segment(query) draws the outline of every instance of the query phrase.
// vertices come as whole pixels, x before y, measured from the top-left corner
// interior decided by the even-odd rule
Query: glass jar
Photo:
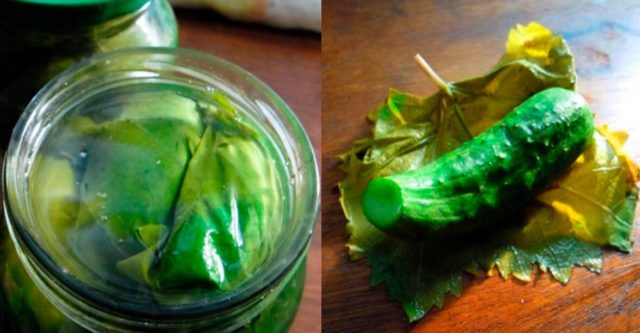
[[[177,24],[171,8],[167,0],[134,0],[122,1],[100,0],[13,0],[0,2],[0,71],[3,75],[0,81],[0,141],[5,145],[18,118],[32,97],[52,78],[66,68],[84,58],[94,54],[123,48],[153,46],[168,47],[177,45]]]
[[[17,125],[6,154],[3,174],[5,214],[9,233],[18,253],[5,255],[2,276],[7,298],[3,300],[14,312],[6,315],[20,319],[11,323],[5,316],[3,332],[80,332],[86,329],[97,332],[285,332],[295,316],[304,286],[306,256],[317,214],[319,200],[318,171],[308,136],[292,111],[271,89],[247,72],[221,59],[191,51],[156,48],[143,48],[118,51],[88,59],[69,69],[46,85],[30,103]],[[210,96],[226,95],[227,102],[240,112],[232,120],[245,119],[263,133],[272,146],[270,162],[280,167],[278,180],[283,187],[280,215],[272,223],[278,223],[282,231],[259,241],[274,244],[249,275],[227,290],[203,288],[196,284],[167,289],[149,288],[104,274],[92,264],[116,252],[99,249],[95,260],[81,262],[50,241],[49,226],[38,212],[48,205],[38,200],[39,194],[61,192],[63,187],[36,187],[39,155],[46,149],[49,136],[77,111],[92,116],[119,101],[137,101],[138,87],[145,87],[144,91],[159,92],[154,98],[162,99],[172,93],[193,100],[201,111]],[[138,119],[154,112],[143,105],[163,105],[165,100],[146,99],[127,119]],[[91,252],[93,247],[100,247],[100,238],[82,236],[78,246],[81,252]],[[124,110],[135,104],[118,105],[118,117],[123,117]],[[92,153],[81,149],[79,156],[84,159]],[[165,165],[167,161],[158,159],[157,166]],[[53,184],[65,177],[52,177]],[[127,194],[110,193],[109,198]],[[199,181],[207,183],[207,173]],[[126,244],[128,240],[119,239],[118,244]],[[30,279],[26,278],[22,268],[26,269]],[[151,253],[169,252],[155,249]]]

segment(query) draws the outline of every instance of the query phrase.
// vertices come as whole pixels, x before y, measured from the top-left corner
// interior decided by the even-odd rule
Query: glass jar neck
[[[152,0],[103,1],[81,1],[77,3],[61,1],[21,1],[11,0],[0,3],[0,25],[10,26],[47,32],[57,32],[86,30],[93,27],[134,14],[144,9]]]

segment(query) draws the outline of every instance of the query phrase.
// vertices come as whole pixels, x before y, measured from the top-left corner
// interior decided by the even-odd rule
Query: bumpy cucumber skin
[[[590,145],[594,132],[593,116],[585,100],[578,93],[560,88],[550,88],[534,95],[517,107],[499,122],[478,136],[422,168],[383,178],[395,183],[400,189],[400,207],[394,222],[376,223],[371,213],[373,200],[367,197],[371,183],[363,197],[363,208],[370,221],[379,228],[394,233],[413,234],[417,231],[434,231],[443,229],[471,231],[492,222],[505,213],[514,211],[524,205],[566,171],[583,151]]]

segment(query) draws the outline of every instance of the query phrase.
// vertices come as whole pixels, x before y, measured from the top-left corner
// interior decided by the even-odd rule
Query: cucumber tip
[[[384,178],[377,178],[370,182],[364,192],[362,200],[364,214],[373,225],[382,230],[387,230],[394,226],[400,217],[402,206],[401,188],[392,180]]]

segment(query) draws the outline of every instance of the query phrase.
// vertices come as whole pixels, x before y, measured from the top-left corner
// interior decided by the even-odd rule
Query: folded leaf
[[[73,123],[76,127],[75,139],[82,142],[72,146],[66,155],[71,156],[81,175],[79,183],[79,199],[81,203],[77,224],[81,225],[93,222],[101,222],[119,239],[133,238],[137,229],[148,224],[166,224],[185,172],[187,163],[202,133],[202,127],[195,103],[188,99],[171,94],[159,100],[138,99],[134,96],[121,103],[122,107],[102,107],[99,111],[91,114],[95,123],[78,116]]]
[[[207,129],[189,165],[177,202],[175,224],[159,259],[155,273],[159,287],[174,287],[196,284],[215,285],[224,290],[230,290],[253,274],[270,254],[281,225],[278,219],[284,213],[282,184],[278,183],[277,170],[268,153],[255,136],[240,132],[215,130],[215,123]]]
[[[131,256],[145,248],[146,244],[139,239],[139,231],[146,226],[168,225],[192,149],[199,140],[202,133],[202,125],[196,104],[191,100],[173,94],[154,99],[133,97],[110,104],[111,100],[98,102],[99,109],[85,108],[62,122],[52,135],[56,139],[47,141],[36,161],[31,183],[32,187],[57,189],[53,191],[34,191],[40,220],[49,222],[41,225],[52,230],[43,233],[48,239],[51,249],[69,270],[79,276],[84,276],[88,267],[99,276],[112,276],[116,262]]]
[[[251,276],[262,264],[271,252],[281,228],[281,223],[278,219],[285,213],[282,200],[283,190],[279,175],[278,164],[273,159],[274,154],[267,140],[243,120],[230,102],[222,94],[214,94],[214,104],[198,106],[206,129],[186,165],[186,169],[178,190],[175,194],[175,206],[170,217],[169,232],[165,234],[163,230],[138,228],[138,236],[148,248],[138,254],[118,263],[118,269],[131,278],[157,288],[174,288],[198,285],[230,290]]]

